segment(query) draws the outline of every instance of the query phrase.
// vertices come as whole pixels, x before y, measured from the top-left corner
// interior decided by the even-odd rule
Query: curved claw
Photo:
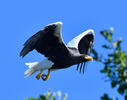
[[[38,78],[38,81],[41,77],[42,73],[41,71],[36,77],[37,80]]]
[[[48,75],[46,75],[46,74],[42,74],[43,77]]]
[[[47,75],[45,74],[44,74],[41,76],[44,81],[47,81],[49,78],[50,74],[49,70]]]

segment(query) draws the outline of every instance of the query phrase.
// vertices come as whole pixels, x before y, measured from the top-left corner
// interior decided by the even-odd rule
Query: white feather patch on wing
[[[47,25],[47,26],[54,25],[56,26],[54,33],[55,36],[58,37],[60,43],[62,43],[63,42],[64,43],[62,36],[61,32],[62,26],[63,23],[59,21],[58,22],[52,23]]]
[[[63,43],[62,42],[64,43],[61,32],[62,24],[62,22],[57,22],[53,24],[57,25],[56,26],[55,32],[54,35],[59,38],[59,42]]]
[[[76,37],[72,39],[72,40],[68,42],[67,47],[71,47],[78,48],[79,41],[86,35],[89,34],[93,34],[94,36],[94,30],[90,29],[82,33]]]

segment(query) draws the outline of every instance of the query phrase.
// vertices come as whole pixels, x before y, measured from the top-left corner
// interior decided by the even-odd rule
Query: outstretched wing
[[[23,57],[31,51],[35,49],[40,53],[45,55],[47,57],[52,60],[54,60],[55,57],[60,57],[64,55],[67,55],[68,53],[68,49],[65,45],[62,38],[61,33],[61,29],[62,23],[60,22],[55,22],[57,23],[50,24],[45,27],[27,40],[24,44],[24,47],[21,52],[20,55],[21,56]]]
[[[67,47],[71,47],[76,48],[79,50],[79,53],[89,55],[93,45],[94,39],[94,31],[91,29],[90,29],[86,31],[74,38],[69,42],[68,41]],[[77,71],[80,66],[80,72],[81,74],[81,70],[83,66],[83,74],[84,72],[85,66],[85,62],[77,65]]]
[[[68,41],[67,47],[73,47],[78,49],[81,54],[84,54],[89,55],[92,48],[92,47],[94,40],[94,31],[91,29],[90,29],[86,31],[74,38],[69,42]]]

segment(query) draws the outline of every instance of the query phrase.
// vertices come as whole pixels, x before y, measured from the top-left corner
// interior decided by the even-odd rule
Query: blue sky
[[[89,62],[85,71],[85,75],[80,74],[76,70],[76,66],[73,66],[67,69],[59,70],[51,73],[50,79],[46,82],[40,80],[36,80],[35,77],[37,73],[28,78],[24,78],[24,71],[27,70],[27,66],[24,65],[25,62],[30,62],[39,61],[43,59],[43,57],[35,51],[30,53],[23,59],[19,57],[20,50],[21,50],[25,41],[32,35],[41,29],[46,25],[58,21],[62,21],[63,23],[62,33],[64,41],[66,43],[73,38],[84,31],[91,28],[95,30],[95,39],[94,48],[98,50],[99,52],[105,54],[101,48],[101,44],[106,41],[101,37],[99,32],[104,29],[109,29],[110,27],[114,27],[115,31],[114,37],[117,39],[122,36],[123,42],[122,47],[127,51],[126,42],[127,34],[126,30],[127,26],[127,1],[125,0],[65,0],[8,0],[0,0],[0,37],[1,35],[0,42],[0,53],[1,57],[0,58],[1,62],[0,79],[1,79],[0,86],[0,94],[1,100],[22,100],[26,97],[38,97],[40,94],[45,93],[50,89],[54,92],[61,90],[63,94],[68,92],[68,100],[99,100],[100,96],[104,93],[108,93],[112,96],[118,96],[122,100],[122,96],[118,95],[115,89],[111,89],[110,83],[101,79],[104,75],[99,72],[103,65],[96,62]]]

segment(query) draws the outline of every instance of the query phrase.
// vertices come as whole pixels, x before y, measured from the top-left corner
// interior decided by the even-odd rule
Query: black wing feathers
[[[39,53],[43,54],[47,57],[52,60],[54,60],[55,57],[58,57],[56,58],[63,56],[63,55],[66,56],[68,52],[68,50],[66,46],[65,46],[63,42],[60,41],[60,39],[59,35],[58,36],[54,34],[60,34],[61,33],[55,33],[56,25],[48,25],[50,26],[46,26],[43,30],[41,30],[31,37],[24,43],[24,47],[21,52],[20,55],[21,56],[23,57],[28,53],[34,49],[36,49]]]
[[[83,37],[80,41],[78,45],[79,52],[82,54],[86,54],[89,55],[92,48],[93,43],[94,39],[94,38],[93,34],[87,34],[87,35]]]
[[[37,44],[36,46],[37,42],[37,41],[40,35],[41,31],[38,32],[27,40],[24,44],[24,47],[20,53],[20,56],[24,57],[25,55],[31,51],[36,48]]]

